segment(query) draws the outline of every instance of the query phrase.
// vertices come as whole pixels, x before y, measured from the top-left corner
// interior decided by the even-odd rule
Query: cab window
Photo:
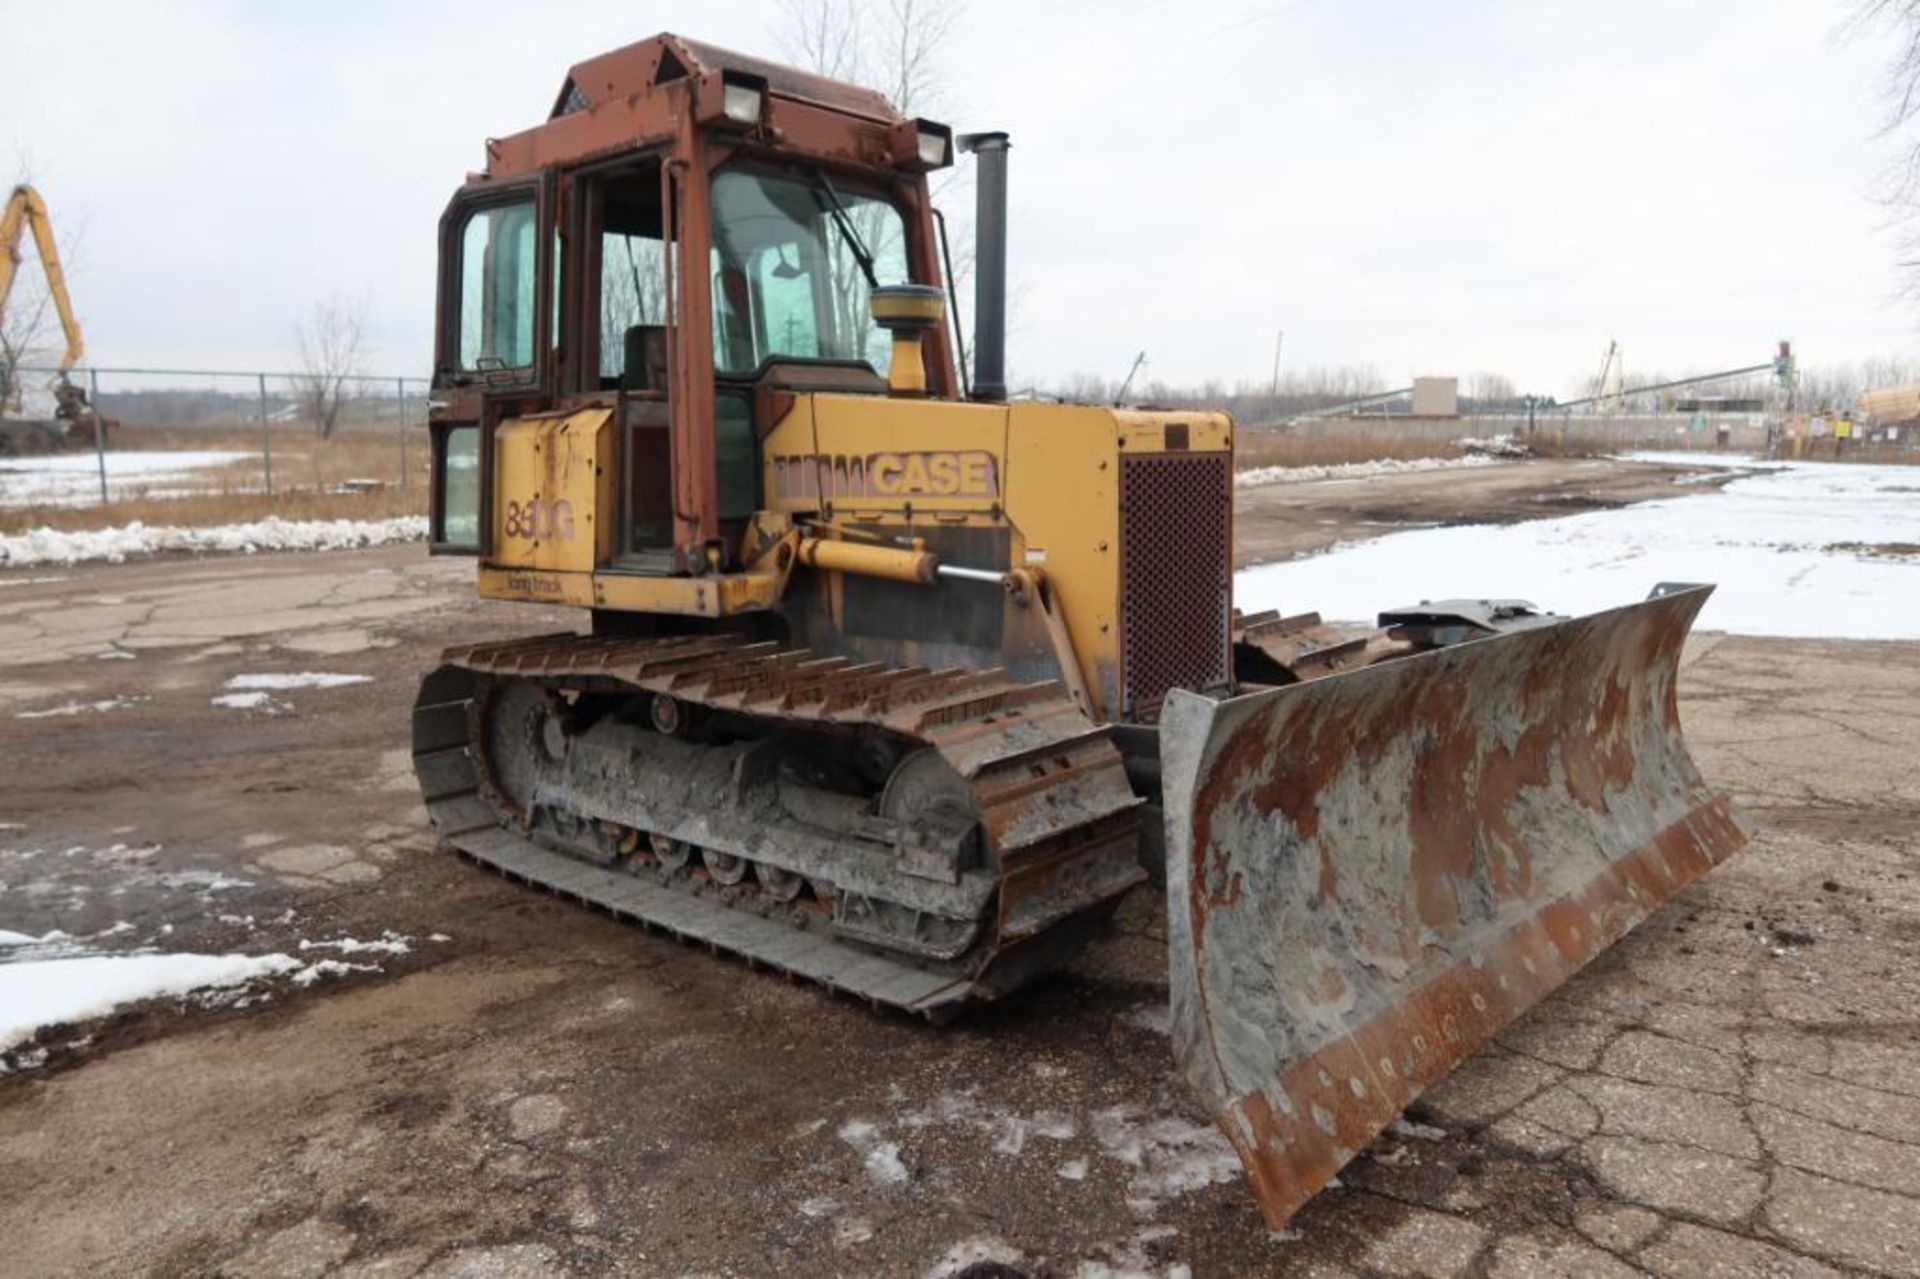
[[[534,362],[534,340],[538,266],[534,201],[526,201],[480,208],[469,215],[461,233],[459,337],[459,363],[463,369],[529,368]]]
[[[868,307],[870,288],[850,238],[858,237],[872,257],[875,277],[880,285],[909,282],[905,228],[900,212],[886,200],[838,185],[831,196],[822,181],[807,177],[728,169],[716,175],[712,184],[713,230],[710,270],[713,278],[715,362],[721,373],[748,373],[769,357],[861,360],[885,374],[892,348],[886,335],[873,324]],[[835,195],[847,216],[844,230],[833,213]]]

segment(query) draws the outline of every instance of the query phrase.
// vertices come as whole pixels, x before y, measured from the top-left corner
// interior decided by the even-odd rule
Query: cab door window
[[[462,369],[472,370],[528,368],[535,362],[535,316],[538,293],[537,226],[534,200],[482,207],[469,214],[460,236],[460,302],[458,320],[458,359]]]

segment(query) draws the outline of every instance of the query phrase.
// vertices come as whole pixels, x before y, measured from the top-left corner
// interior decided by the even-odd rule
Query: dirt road
[[[0,576],[0,928],[97,936],[102,949],[276,952],[367,965],[239,1007],[154,1007],[44,1040],[45,1062],[0,1078],[0,1234],[8,1274],[1170,1274],[1920,1274],[1920,903],[1919,654],[1912,645],[1700,638],[1683,673],[1683,711],[1697,756],[1754,821],[1753,848],[1680,898],[1426,1099],[1417,1123],[1381,1141],[1279,1236],[1265,1230],[1224,1143],[1187,1108],[1169,1066],[1160,911],[1147,894],[1075,969],[984,1015],[944,1031],[873,1012],[520,890],[433,851],[405,771],[405,718],[415,676],[440,645],[572,621],[469,600],[466,566],[393,550],[108,567]],[[253,710],[213,704],[235,676],[306,672],[370,676],[364,684],[273,691]]]

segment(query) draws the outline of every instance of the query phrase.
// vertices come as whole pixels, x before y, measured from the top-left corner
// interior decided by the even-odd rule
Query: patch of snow
[[[366,953],[382,953],[392,955],[403,955],[411,952],[411,938],[399,936],[389,931],[378,941],[361,941],[349,938],[327,941],[300,940],[298,949],[303,952],[322,949],[332,949],[346,955]]]
[[[1006,1155],[1020,1155],[1030,1137],[1059,1141],[1071,1140],[1077,1133],[1077,1125],[1071,1117],[1056,1111],[1043,1111],[1024,1116],[995,1107],[983,1106],[969,1094],[947,1093],[936,1098],[928,1109],[904,1114],[901,1121],[911,1128],[924,1128],[937,1123],[971,1128],[990,1137],[994,1152]]]
[[[99,502],[99,455],[89,452],[0,460],[0,506],[42,505],[85,506]],[[108,451],[105,460],[110,494],[116,486],[135,484],[148,493],[172,495],[211,488],[215,477],[204,475],[207,470],[250,459],[249,453],[209,450],[151,451]]]
[[[1744,469],[1755,466],[1766,467],[1786,464],[1769,462],[1751,454],[1677,450],[1632,450],[1616,455],[1620,460],[1667,465],[1717,468],[1722,469]]]
[[[1160,1200],[1240,1177],[1242,1170],[1238,1157],[1220,1130],[1171,1115],[1148,1117],[1132,1107],[1120,1106],[1094,1112],[1092,1133],[1105,1154],[1138,1171],[1128,1181],[1128,1204],[1137,1211],[1152,1212]]]
[[[57,706],[36,710],[16,712],[13,718],[27,720],[72,716],[89,713],[99,713],[115,709],[144,699],[132,697],[116,697],[109,699],[90,702],[69,702]]]
[[[1470,469],[1500,464],[1510,459],[1476,453],[1461,457],[1387,459],[1323,465],[1257,467],[1237,472],[1235,482],[1238,488],[1329,480],[1365,480],[1390,475],[1458,469]]]
[[[1516,459],[1533,456],[1532,450],[1524,443],[1511,434],[1502,434],[1486,437],[1467,437],[1454,441],[1454,445],[1470,456],[1480,455],[1498,458]]]
[[[0,965],[0,1052],[29,1039],[42,1028],[104,1016],[124,1006],[154,998],[186,996],[200,990],[232,988],[260,978],[290,973],[301,968],[297,960],[285,955],[244,956],[240,955],[150,954],[68,958]]]
[[[869,1121],[851,1119],[838,1130],[838,1136],[863,1157],[863,1165],[874,1180],[885,1185],[899,1185],[909,1181],[909,1174],[899,1156],[899,1147],[897,1143],[883,1141],[878,1127]]]
[[[226,693],[213,696],[210,700],[213,705],[229,709],[242,710],[264,710],[271,714],[288,708],[285,703],[278,702],[265,691]]]
[[[954,1243],[926,1273],[926,1279],[954,1279],[977,1266],[992,1265],[1007,1267],[1017,1266],[1024,1259],[1024,1253],[994,1236],[979,1236]]]
[[[1410,1120],[1402,1116],[1395,1120],[1389,1129],[1390,1133],[1396,1136],[1432,1142],[1436,1142],[1445,1139],[1447,1133],[1445,1129]]]
[[[425,517],[405,516],[381,520],[285,520],[275,517],[245,523],[205,527],[149,526],[139,522],[97,530],[64,531],[42,528],[19,534],[0,536],[0,566],[71,564],[90,561],[120,562],[129,558],[169,552],[203,553],[340,550],[423,540],[427,533]]]
[[[367,972],[378,973],[382,971],[377,965],[348,963],[340,960],[324,959],[298,968],[291,976],[292,983],[302,987],[308,987],[325,977],[343,977],[356,972]]]
[[[0,947],[9,947],[29,945],[43,945],[66,939],[70,936],[63,931],[56,929],[36,937],[29,934],[6,930],[0,930]]]
[[[303,672],[291,674],[242,674],[230,678],[223,687],[232,690],[252,690],[281,691],[312,688],[331,688],[371,682],[372,677],[363,675]]]
[[[1076,1182],[1084,1180],[1088,1173],[1089,1161],[1085,1158],[1077,1158],[1061,1164],[1056,1170],[1057,1175],[1063,1179]]]
[[[1920,503],[1912,502],[1912,467],[1792,462],[1769,464],[1718,489],[1572,516],[1501,526],[1469,526],[1405,531],[1297,560],[1246,569],[1235,575],[1235,603],[1244,610],[1317,611],[1330,620],[1370,620],[1383,609],[1445,598],[1524,598],[1547,610],[1578,615],[1644,599],[1656,582],[1716,582],[1699,620],[1701,629],[1759,635],[1877,639],[1920,639],[1920,560],[1856,553],[1852,548],[1892,543],[1920,543]]]
[[[799,1213],[811,1221],[833,1220],[833,1240],[838,1248],[846,1248],[870,1241],[875,1233],[872,1225],[863,1218],[841,1215],[842,1207],[838,1201],[830,1197],[820,1196],[804,1200],[798,1206]]]
[[[131,651],[115,648],[95,655],[96,660],[136,660],[137,654]]]

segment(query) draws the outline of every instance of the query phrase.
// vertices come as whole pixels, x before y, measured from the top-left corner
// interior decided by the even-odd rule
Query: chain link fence
[[[327,499],[367,498],[357,505],[384,515],[425,509],[428,378],[353,374],[324,378],[289,372],[97,367],[70,369],[62,382],[58,369],[23,367],[12,370],[27,393],[0,426],[0,507],[33,508],[179,503],[217,504],[221,499],[256,512],[298,505],[308,514],[327,513]]]

